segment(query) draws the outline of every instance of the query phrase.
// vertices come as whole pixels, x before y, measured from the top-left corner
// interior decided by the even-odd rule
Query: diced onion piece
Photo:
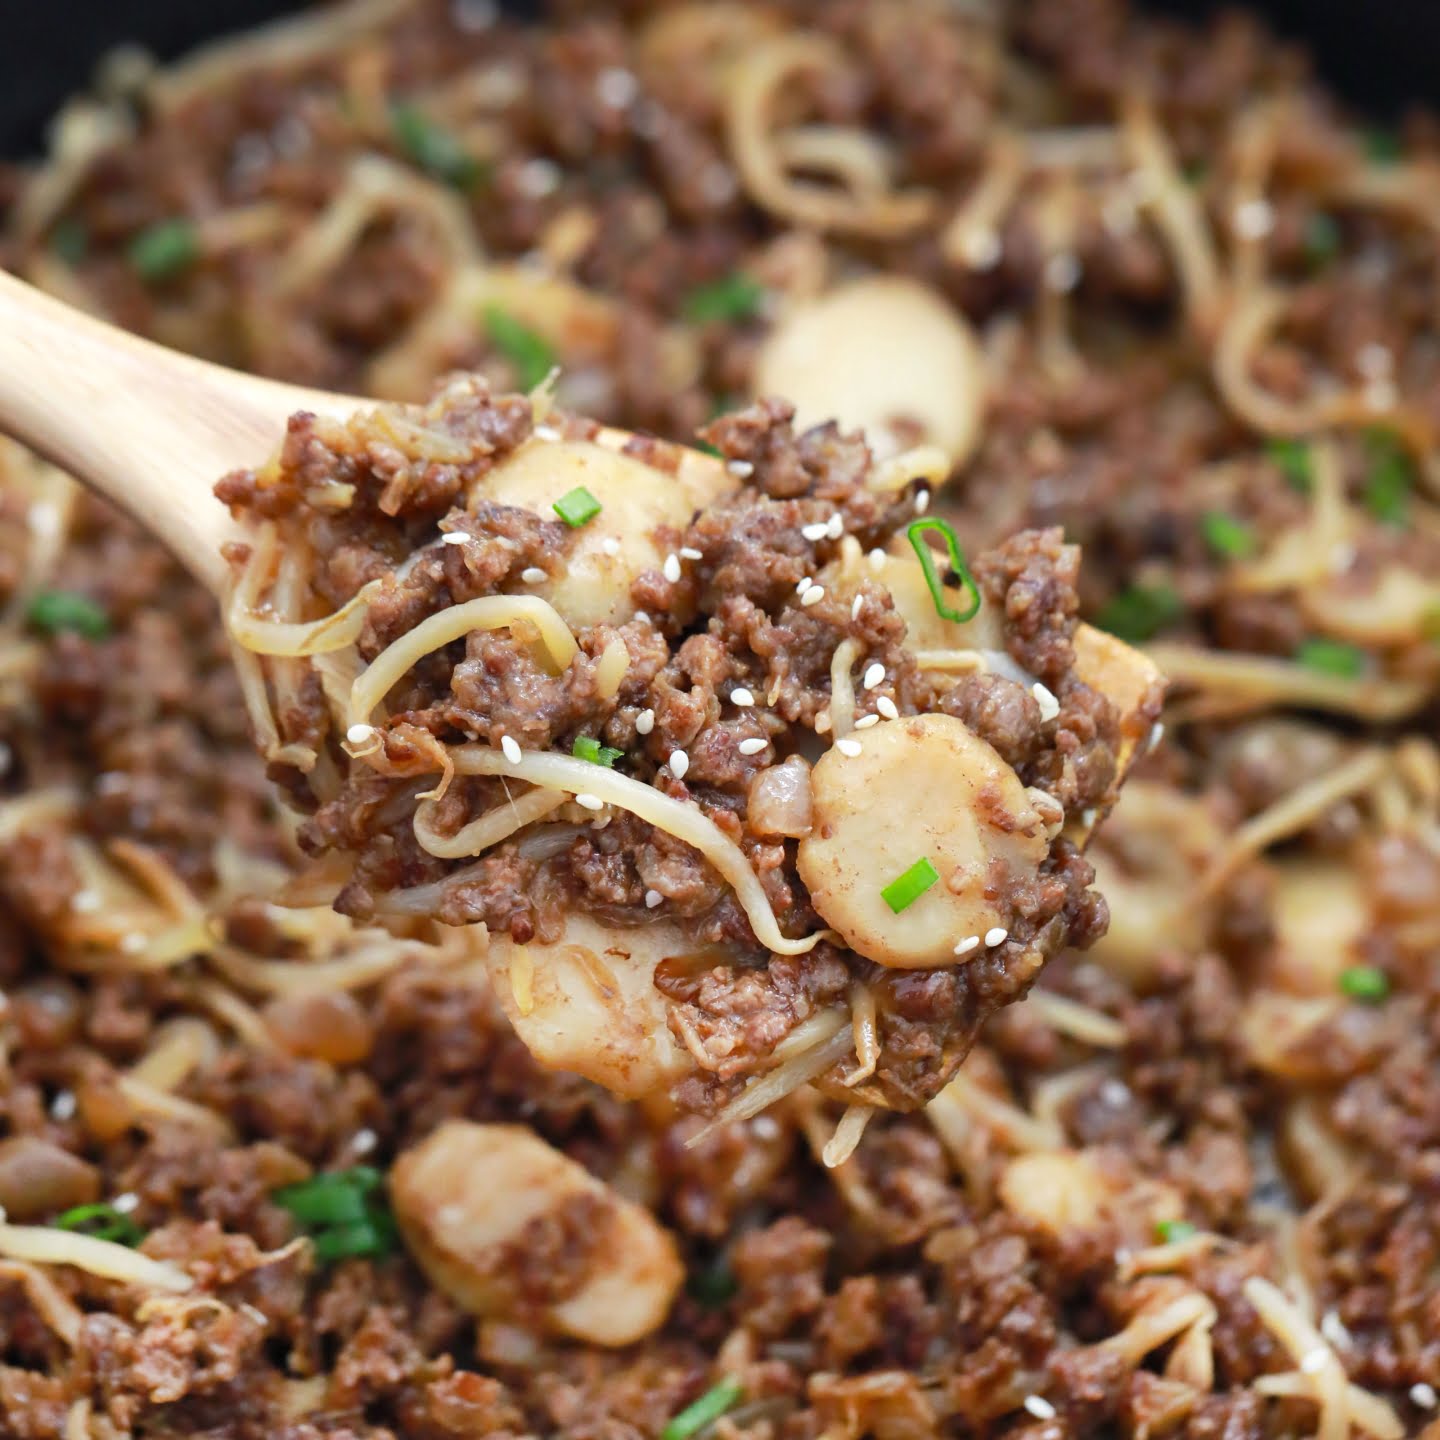
[[[846,756],[833,749],[821,757],[812,773],[815,829],[798,847],[798,868],[818,912],[859,953],[881,965],[902,968],[951,965],[957,939],[1008,926],[1011,916],[992,899],[992,861],[999,860],[1016,876],[1033,873],[1048,852],[1045,825],[1014,771],[960,720],[932,713],[872,729],[859,756]],[[897,915],[885,902],[882,889],[915,862],[917,854],[929,857],[941,881]]]
[[[1440,611],[1440,580],[1428,579],[1408,568],[1392,565],[1382,570],[1372,586],[1366,589],[1356,588],[1342,580],[1306,587],[1299,592],[1299,604],[1306,615],[1324,634],[1365,646],[1404,645],[1424,640],[1427,621]]]
[[[397,1159],[391,1174],[391,1199],[407,1246],[432,1283],[471,1313],[488,1318],[529,1318],[523,1267],[534,1260],[524,1240],[531,1227],[568,1225],[580,1254],[566,1257],[582,1269],[574,1292],[545,1304],[539,1315],[544,1329],[594,1345],[615,1347],[633,1344],[661,1326],[684,1276],[674,1240],[645,1209],[627,1200],[525,1128],[451,1120]]]
[[[1371,915],[1361,875],[1352,867],[1338,862],[1314,859],[1277,863],[1271,912],[1276,932],[1275,978],[1284,988],[1303,994],[1331,996],[1337,993],[1341,973],[1357,961],[1357,947],[1371,927]]]
[[[810,833],[813,827],[813,806],[810,783],[810,768],[802,756],[792,755],[780,764],[770,766],[756,774],[749,786],[746,812],[748,826],[757,835],[802,838]]]
[[[1024,1153],[1009,1162],[1000,1176],[998,1188],[1000,1201],[1010,1213],[1058,1236],[1072,1231],[1096,1229],[1105,1217],[1110,1192],[1095,1164],[1082,1153],[1070,1151]]]
[[[918,424],[926,440],[944,450],[954,465],[967,458],[978,438],[986,391],[984,361],[967,320],[937,292],[911,279],[879,275],[848,283],[787,315],[765,341],[757,362],[755,386],[758,393],[783,395],[795,404],[798,427],[835,419],[846,429],[862,428],[875,449],[889,453],[898,448],[892,428],[897,420]]]

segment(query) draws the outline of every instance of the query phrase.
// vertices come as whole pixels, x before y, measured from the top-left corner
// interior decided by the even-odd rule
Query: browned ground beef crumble
[[[0,1437],[51,1440],[87,1418],[91,1440],[454,1440],[480,1435],[649,1440],[726,1370],[744,1389],[714,1440],[966,1437],[1272,1440],[1315,1432],[1315,1404],[1260,1395],[1256,1378],[1294,1368],[1243,1293],[1250,1276],[1303,1282],[1348,1379],[1389,1399],[1407,1435],[1435,1439],[1440,1363],[1440,976],[1435,963],[1440,863],[1415,832],[1369,833],[1363,793],[1333,804],[1279,852],[1239,865],[1201,919],[1168,916],[1138,968],[1115,935],[1049,966],[1043,989],[1099,1011],[1119,1028],[1104,1045],[1068,1037],[1032,999],[990,1019],[961,1076],[1050,1124],[1125,1203],[1053,1228],[1002,1183],[1026,1145],[998,1123],[941,1127],[933,1113],[877,1115],[842,1174],[814,1158],[840,1107],[810,1096],[687,1147],[702,1121],[620,1102],[586,1081],[537,1068],[465,968],[425,963],[310,1002],[245,990],[272,1043],[265,1049],[228,1029],[176,1091],[230,1126],[131,1111],[116,1084],[174,1020],[203,1015],[208,958],[133,974],[118,951],[87,967],[60,937],[83,886],[73,839],[150,846],[206,898],[232,850],[296,863],[270,784],[253,752],[212,604],[134,524],[81,496],[49,588],[92,597],[109,617],[105,636],[20,630],[35,668],[0,674],[0,807],[72,786],[82,802],[64,822],[35,818],[0,842],[0,1202],[14,1223],[42,1223],[95,1198],[133,1197],[147,1255],[174,1257],[219,1304],[141,1311],[141,1293],[62,1266],[44,1272],[83,1312],[73,1343],[58,1336],[24,1277],[0,1265]],[[676,380],[662,365],[663,331],[696,288],[747,265],[770,285],[807,250],[742,196],[711,87],[684,73],[648,75],[629,110],[602,103],[599,76],[639,72],[637,31],[650,6],[558,5],[544,28],[458,23],[484,9],[425,2],[391,23],[383,44],[196,94],[171,116],[132,103],[134,133],[90,162],[76,192],[38,235],[6,221],[0,264],[30,274],[82,241],[63,273],[128,327],[253,370],[313,384],[374,391],[373,362],[437,294],[446,266],[431,228],[381,218],[325,282],[276,303],[263,244],[208,243],[202,262],[147,281],[127,253],[147,225],[283,200],[315,221],[366,148],[410,163],[387,130],[335,102],[349,81],[403,97],[485,66],[516,66],[518,99],[493,117],[496,158],[465,204],[490,256],[525,256],[578,203],[595,217],[573,263],[578,280],[625,303],[612,346],[598,362],[563,355],[574,410],[683,439],[748,392],[765,313],[705,325],[698,373]],[[902,176],[960,194],[974,182],[994,117],[1044,85],[1045,121],[1108,125],[1127,86],[1142,78],[1212,221],[1226,205],[1221,148],[1246,103],[1273,85],[1295,85],[1306,109],[1283,137],[1266,259],[1301,301],[1258,363],[1271,390],[1294,397],[1321,371],[1353,379],[1367,344],[1389,348],[1402,386],[1439,422],[1434,231],[1325,201],[1311,183],[1354,147],[1354,131],[1296,54],[1239,12],[1194,31],[1111,0],[1036,0],[1008,11],[1006,45],[1020,63],[1000,88],[954,14],[939,5],[795,2],[774,8],[844,44],[852,65],[806,100],[834,123],[868,122],[894,139]],[[1181,602],[1159,629],[1228,650],[1292,656],[1313,627],[1294,593],[1240,594],[1199,523],[1219,506],[1269,538],[1297,521],[1305,497],[1220,402],[1194,339],[1174,329],[1180,287],[1154,229],[1095,226],[1076,237],[1083,278],[1074,298],[1092,361],[1063,385],[1042,371],[1028,336],[946,507],[973,553],[1018,530],[1058,526],[1087,552],[1078,598],[1089,616],[1135,584],[1171,586]],[[647,1206],[677,1239],[690,1281],[661,1329],[622,1352],[532,1337],[464,1315],[404,1254],[320,1264],[273,1192],[310,1171],[391,1162],[450,1117],[522,1124]],[[1206,817],[1226,831],[1355,753],[1353,725],[1262,714],[1171,725],[1136,780],[1195,806],[1157,828],[1101,836],[1111,878],[1144,874]],[[1388,994],[1334,1004],[1296,1037],[1258,1005],[1292,956],[1279,895],[1291,862],[1333,863],[1365,892],[1368,926],[1349,952],[1383,975]],[[981,325],[1026,313],[1043,291],[1037,203],[1022,195],[989,270],[946,264],[932,236],[829,240],[833,258],[921,276]],[[976,678],[944,703],[1051,790],[1100,784],[1081,714],[1068,769],[1044,770],[1026,697]],[[1173,1343],[1136,1358],[1107,1343],[1175,1286],[1214,1304],[1209,1382],[1172,1369]],[[257,901],[216,901],[226,940],[249,955],[295,961],[304,949]],[[0,608],[18,592],[34,532],[7,452],[0,487]],[[477,513],[492,586],[548,549],[543,525]],[[1355,535],[1358,572],[1397,555],[1434,574],[1435,533],[1371,519]],[[329,547],[323,577],[337,602],[413,548],[398,529],[391,549]],[[1154,1242],[1157,1212],[1221,1236],[1153,1275],[1131,1275],[1124,1260]],[[631,661],[651,685],[668,669],[672,723],[684,723],[677,631],[636,635]],[[630,869],[598,847],[572,858],[566,882],[628,897]],[[516,388],[515,362],[479,334],[438,359]],[[676,911],[709,912],[708,879],[666,851]],[[1338,441],[1346,494],[1361,507],[1372,472],[1366,438]],[[551,1297],[570,1272],[560,1234],[539,1276],[516,1257],[517,1281]],[[1404,657],[1431,696],[1403,728],[1434,737],[1436,653]],[[1403,132],[1408,156],[1435,157],[1440,129],[1420,115]],[[1308,1117],[1345,1185],[1325,1195],[1323,1165],[1296,1136]],[[683,663],[726,663],[741,616]],[[492,924],[543,924],[543,908],[521,893]],[[991,586],[1022,584],[1015,555],[986,572]],[[1329,974],[1299,992],[1308,1004],[1336,998]],[[14,205],[21,177],[0,167],[0,208]],[[424,606],[443,574],[392,600]],[[797,683],[789,699],[801,724],[815,687]],[[469,697],[482,713],[505,701],[490,686]],[[768,572],[714,582],[747,594]],[[1334,250],[1315,250],[1316,221],[1333,226]]]

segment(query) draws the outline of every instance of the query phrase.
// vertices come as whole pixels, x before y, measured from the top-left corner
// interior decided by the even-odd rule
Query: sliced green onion
[[[382,1177],[379,1171],[366,1165],[345,1170],[321,1174],[299,1183],[275,1190],[270,1198],[288,1211],[313,1239],[317,1258],[326,1263],[352,1257],[385,1255],[395,1248],[399,1232],[381,1194]]]
[[[882,897],[893,913],[901,913],[939,880],[938,872],[928,857],[923,857],[881,890]]]
[[[110,631],[109,617],[101,606],[85,595],[67,591],[40,591],[32,598],[27,609],[27,620],[36,628],[52,635],[67,631],[73,631],[93,640],[104,638]]]
[[[1303,232],[1303,247],[1307,260],[1314,266],[1318,268],[1328,264],[1337,258],[1341,250],[1342,238],[1339,225],[1333,216],[1324,212],[1317,212],[1307,217]]]
[[[742,272],[736,272],[720,280],[692,290],[684,300],[683,309],[686,318],[696,323],[725,322],[736,322],[752,318],[759,312],[765,297],[765,288],[752,277]]]
[[[1347,997],[1369,1003],[1379,1003],[1388,996],[1390,987],[1388,978],[1383,971],[1372,965],[1356,965],[1344,969],[1339,976],[1339,988]]]
[[[971,620],[981,608],[981,593],[971,573],[957,536],[949,524],[937,518],[931,517],[911,522],[907,527],[907,536],[921,565],[935,608],[942,618],[961,623]],[[957,610],[946,601],[944,584],[938,572],[933,548],[923,538],[926,533],[936,533],[944,538],[951,567],[969,598],[969,603],[961,610]]]
[[[514,367],[519,388],[530,391],[546,379],[558,363],[555,351],[543,338],[497,306],[486,307],[484,321],[488,336],[493,345]]]
[[[623,756],[623,750],[603,745],[598,739],[586,736],[578,736],[572,744],[572,755],[588,762],[608,768],[612,768],[615,762]]]
[[[199,258],[201,251],[199,232],[192,222],[183,218],[174,218],[153,224],[137,234],[126,249],[131,266],[146,281],[159,281],[174,277],[188,268]]]
[[[89,247],[89,234],[84,222],[74,217],[64,217],[54,225],[49,235],[49,247],[52,253],[72,267],[84,259]]]
[[[1217,555],[1230,558],[1244,558],[1254,553],[1257,543],[1253,530],[1243,521],[1225,512],[1211,511],[1202,516],[1201,527],[1206,542]]]
[[[50,1223],[54,1227],[133,1248],[139,1245],[146,1233],[132,1218],[116,1209],[112,1204],[101,1202],[77,1206],[63,1212]]]
[[[1393,432],[1375,428],[1366,434],[1366,447],[1370,463],[1364,493],[1367,508],[1381,522],[1397,526],[1404,525],[1407,519],[1414,478],[1414,470],[1409,456]]]
[[[1354,645],[1317,636],[1303,642],[1296,653],[1297,660],[1307,668],[1323,673],[1344,678],[1357,678],[1364,672],[1366,660],[1365,652]]]
[[[1374,127],[1365,132],[1365,148],[1368,158],[1373,162],[1380,165],[1391,165],[1399,162],[1403,154],[1402,143],[1397,133],[1393,130],[1380,127]]]
[[[368,1219],[329,1227],[314,1235],[313,1240],[316,1256],[321,1262],[332,1263],[346,1258],[383,1256],[394,1251],[397,1238],[392,1226]]]
[[[721,1254],[710,1264],[690,1274],[686,1284],[687,1293],[701,1306],[712,1309],[721,1307],[733,1297],[738,1289],[738,1282],[725,1257]]]
[[[1265,454],[1281,471],[1288,483],[1295,489],[1303,493],[1309,493],[1313,486],[1313,471],[1310,447],[1303,441],[1291,438],[1275,438],[1266,443]]]
[[[572,528],[580,528],[602,511],[602,505],[585,486],[577,486],[555,502],[552,507],[555,512],[564,523]]]
[[[1158,1221],[1155,1228],[1158,1239],[1165,1244],[1175,1243],[1193,1237],[1197,1232],[1197,1227],[1191,1222],[1181,1219]]]
[[[1096,618],[1098,627],[1124,640],[1134,643],[1148,640],[1183,617],[1186,608],[1179,594],[1171,585],[1134,585],[1112,597],[1102,608]]]
[[[273,1192],[272,1199],[305,1226],[324,1226],[365,1221],[368,1215],[367,1196],[370,1192],[362,1183],[358,1183],[353,1171],[341,1171],[317,1176],[310,1180],[287,1186]]]
[[[687,1440],[717,1420],[737,1403],[744,1392],[740,1382],[731,1376],[718,1383],[668,1422],[661,1431],[661,1440]]]
[[[478,184],[484,173],[484,166],[448,131],[433,122],[414,106],[403,102],[394,104],[391,109],[392,124],[397,144],[406,157],[420,168],[457,189],[470,190]]]

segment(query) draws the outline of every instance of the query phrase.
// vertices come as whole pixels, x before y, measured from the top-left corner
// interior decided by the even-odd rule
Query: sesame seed
[[[647,908],[652,909],[656,908],[663,902],[663,897],[660,892],[653,889],[649,889],[645,892],[644,901]]]
[[[863,677],[862,683],[864,690],[872,690],[884,681],[886,672],[884,665],[878,662],[873,662],[866,670]]]
[[[981,938],[977,935],[973,935],[964,938],[957,942],[953,948],[953,953],[957,955],[964,955],[978,948],[981,943]]]
[[[643,736],[650,734],[653,729],[655,721],[655,714],[653,709],[647,708],[636,717],[635,726],[637,733]]]
[[[1409,1397],[1416,1406],[1425,1409],[1434,1409],[1440,1401],[1435,1388],[1426,1382],[1418,1382],[1409,1389]]]
[[[843,517],[837,513],[831,517],[826,528],[826,536],[834,541],[841,538],[844,532]]]
[[[651,618],[647,611],[641,610],[636,610],[632,619],[639,623],[648,625],[652,623]]]
[[[693,561],[697,561],[703,559],[703,554],[700,550],[693,547],[682,547],[678,553],[681,558]]]
[[[681,569],[678,556],[672,553],[666,557],[663,566],[663,575],[666,581],[672,584],[679,582],[681,578]]]
[[[805,540],[813,542],[826,538],[828,530],[828,522],[822,521],[804,525],[801,529],[802,536]]]
[[[581,792],[574,795],[575,802],[587,810],[598,811],[603,808],[603,801],[594,795],[587,792]]]
[[[1055,1407],[1041,1396],[1031,1394],[1026,1397],[1023,1403],[1023,1408],[1032,1416],[1043,1421],[1048,1421],[1056,1418],[1057,1413]]]
[[[1108,1106],[1118,1109],[1125,1107],[1130,1101],[1132,1092],[1124,1082],[1112,1077],[1105,1080],[1098,1089],[1098,1095],[1102,1102]]]
[[[824,598],[825,592],[824,588],[817,584],[813,584],[799,597],[802,607],[811,607]]]
[[[868,729],[879,723],[881,717],[877,714],[869,714],[859,717],[855,722],[855,730]]]
[[[687,752],[682,749],[677,749],[670,752],[668,763],[673,776],[677,779],[683,779],[689,768],[689,758]]]
[[[836,747],[843,755],[853,758],[858,756],[863,752],[860,742],[847,738],[836,740]]]
[[[1007,940],[1008,932],[1005,928],[996,926],[989,929],[984,936],[984,943],[989,948],[995,948]]]
[[[523,753],[520,746],[516,740],[508,735],[504,735],[501,739],[501,750],[506,760],[513,764],[521,764]]]
[[[749,478],[754,472],[754,466],[752,462],[737,459],[727,462],[726,469],[733,476],[740,479]]]
[[[1233,217],[1236,230],[1242,237],[1249,239],[1261,239],[1273,230],[1275,218],[1273,208],[1264,198],[1253,198],[1236,206]]]
[[[538,584],[544,582],[548,577],[546,571],[539,567],[531,566],[521,571],[521,580],[527,584]]]
[[[972,270],[985,271],[994,267],[1000,260],[1003,250],[1001,238],[994,230],[988,228],[966,234],[960,248],[963,260]]]
[[[346,731],[346,740],[352,745],[359,745],[364,743],[377,733],[374,726],[363,723],[352,724]]]
[[[765,749],[768,743],[766,739],[759,737],[752,737],[740,741],[737,748],[742,755],[751,756],[759,753]]]
[[[533,431],[535,438],[547,441],[557,441],[561,439],[561,432],[554,427],[546,425],[537,425]]]
[[[619,540],[614,537],[606,537],[601,542],[600,548],[605,555],[612,557],[618,556],[621,551],[621,545]]]
[[[1082,825],[1087,829],[1094,825],[1098,815],[1098,809],[1095,807],[1086,807],[1082,812]]]
[[[1325,1369],[1332,1359],[1331,1353],[1325,1348],[1317,1347],[1304,1354],[1299,1363],[1299,1367],[1302,1372],[1308,1375],[1316,1375]]]
[[[1153,752],[1163,740],[1165,729],[1163,722],[1157,721],[1152,727],[1147,742],[1147,752]]]
[[[857,594],[854,598],[852,603],[851,612],[852,620],[857,620],[863,607],[865,597],[861,594]]]
[[[730,694],[730,699],[733,704],[739,707],[750,707],[754,705],[755,701],[753,693],[746,687],[736,687]]]
[[[639,92],[639,85],[635,75],[628,70],[618,67],[610,67],[600,72],[596,80],[596,93],[602,104],[611,109],[625,109],[636,99]]]
[[[1078,257],[1070,252],[1062,252],[1051,256],[1044,266],[1044,284],[1052,291],[1063,294],[1074,290],[1080,281],[1081,267]]]
[[[62,1090],[55,1095],[49,1107],[50,1118],[55,1121],[63,1123],[73,1118],[77,1110],[78,1104],[75,1094],[69,1090]]]
[[[102,906],[102,896],[94,890],[85,889],[75,892],[70,901],[70,907],[73,912],[85,914],[97,912]]]
[[[452,545],[463,545],[469,542],[472,537],[466,533],[462,532],[446,532],[441,537],[442,543]]]
[[[133,1192],[125,1192],[113,1197],[110,1203],[112,1208],[120,1214],[129,1214],[138,1208],[140,1201],[138,1195]]]
[[[374,1130],[367,1127],[359,1130],[351,1137],[350,1148],[356,1155],[364,1155],[373,1151],[378,1143],[378,1136]]]
[[[885,719],[894,720],[899,718],[898,708],[893,700],[886,696],[881,696],[876,701],[876,709]]]
[[[803,595],[814,583],[813,579],[806,574],[797,585],[795,591],[796,595]]]
[[[119,947],[122,952],[129,954],[138,953],[146,947],[146,936],[141,932],[133,931],[122,936],[119,942]]]
[[[525,195],[537,198],[553,193],[559,187],[562,177],[560,169],[552,162],[543,158],[535,158],[522,165],[518,178],[519,187]]]
[[[1047,722],[1057,716],[1060,711],[1059,703],[1053,692],[1041,682],[1036,682],[1031,688],[1031,693],[1038,705],[1042,722]]]
[[[929,508],[932,493],[927,489],[921,489],[916,494],[914,500],[914,510],[917,515],[923,515]]]
[[[878,547],[871,550],[868,554],[868,560],[872,567],[878,569],[883,568],[887,558],[885,551]]]

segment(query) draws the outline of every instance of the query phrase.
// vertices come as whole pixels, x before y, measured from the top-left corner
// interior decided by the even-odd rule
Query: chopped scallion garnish
[[[473,189],[483,176],[484,167],[452,134],[432,121],[413,105],[398,103],[392,106],[391,115],[394,132],[399,148],[412,162],[435,177],[460,190]]]
[[[1205,540],[1213,552],[1220,556],[1237,559],[1252,555],[1256,548],[1256,539],[1253,530],[1243,521],[1225,512],[1211,511],[1202,516],[1201,527]]]
[[[398,1242],[398,1229],[383,1197],[381,1172],[366,1166],[317,1175],[306,1181],[277,1189],[270,1198],[288,1211],[313,1239],[317,1257],[324,1262],[359,1256],[382,1256],[393,1250]]]
[[[1339,986],[1343,994],[1351,998],[1369,1003],[1379,1003],[1388,996],[1390,987],[1388,979],[1384,972],[1372,965],[1354,965],[1343,970],[1339,977]]]
[[[923,857],[881,890],[882,897],[893,913],[899,914],[912,904],[939,880],[939,874],[928,857]]]
[[[1181,1219],[1157,1221],[1156,1228],[1157,1238],[1164,1244],[1176,1243],[1194,1236],[1197,1232],[1197,1227],[1191,1222]]]
[[[484,319],[488,337],[494,346],[515,369],[517,383],[521,389],[528,391],[543,383],[558,363],[556,354],[546,340],[496,305],[485,309]]]
[[[85,595],[68,591],[40,591],[31,599],[26,613],[30,624],[36,628],[52,635],[67,631],[73,631],[93,640],[104,638],[110,631],[109,617],[101,606]]]
[[[1303,642],[1296,653],[1297,660],[1306,667],[1318,672],[1344,678],[1357,678],[1364,672],[1366,658],[1364,651],[1353,645],[1317,636]]]
[[[1303,232],[1303,246],[1306,257],[1313,266],[1319,268],[1333,261],[1340,252],[1342,240],[1340,228],[1334,217],[1326,212],[1316,212],[1307,218]]]
[[[742,272],[736,272],[720,280],[692,290],[685,299],[683,309],[686,318],[696,323],[723,322],[736,322],[752,318],[759,312],[765,296],[764,287],[752,277]]]
[[[131,265],[142,278],[148,281],[158,281],[174,277],[188,268],[199,258],[201,251],[199,232],[190,220],[182,218],[174,218],[153,224],[137,234],[130,242],[127,253]]]
[[[138,1246],[144,1238],[145,1231],[131,1218],[117,1209],[113,1204],[101,1202],[76,1206],[63,1212],[51,1222],[52,1227],[131,1247]]]
[[[1268,441],[1265,448],[1266,455],[1281,471],[1288,483],[1295,489],[1303,493],[1309,493],[1313,485],[1313,471],[1310,447],[1302,440],[1280,437]]]
[[[943,618],[962,624],[973,618],[981,607],[982,599],[979,588],[972,575],[956,534],[949,524],[937,518],[931,517],[911,522],[907,527],[907,536],[918,558],[937,613]],[[924,539],[925,533],[937,533],[944,539],[951,568],[969,601],[959,610],[949,604],[945,595],[945,585],[939,573],[933,548]]]
[[[555,512],[564,523],[572,528],[580,528],[602,511],[602,505],[585,486],[577,486],[555,502],[552,507]]]
[[[1094,620],[1099,627],[1123,640],[1134,643],[1148,640],[1183,617],[1186,608],[1179,594],[1171,585],[1156,584],[1152,585],[1134,585],[1112,597],[1102,608]]]
[[[1388,430],[1376,429],[1367,433],[1366,444],[1369,465],[1364,494],[1367,507],[1378,520],[1391,525],[1404,525],[1407,519],[1414,478],[1414,468],[1409,456],[1396,436]]]
[[[732,1377],[728,1377],[715,1385],[668,1422],[661,1431],[661,1440],[688,1440],[722,1416],[736,1404],[743,1392],[740,1382]]]
[[[75,217],[64,217],[54,225],[49,235],[49,247],[52,253],[72,267],[83,260],[88,250],[89,240],[88,230],[84,223]]]
[[[618,759],[622,758],[625,751],[601,744],[599,740],[586,736],[578,736],[572,744],[572,756],[610,769]]]

